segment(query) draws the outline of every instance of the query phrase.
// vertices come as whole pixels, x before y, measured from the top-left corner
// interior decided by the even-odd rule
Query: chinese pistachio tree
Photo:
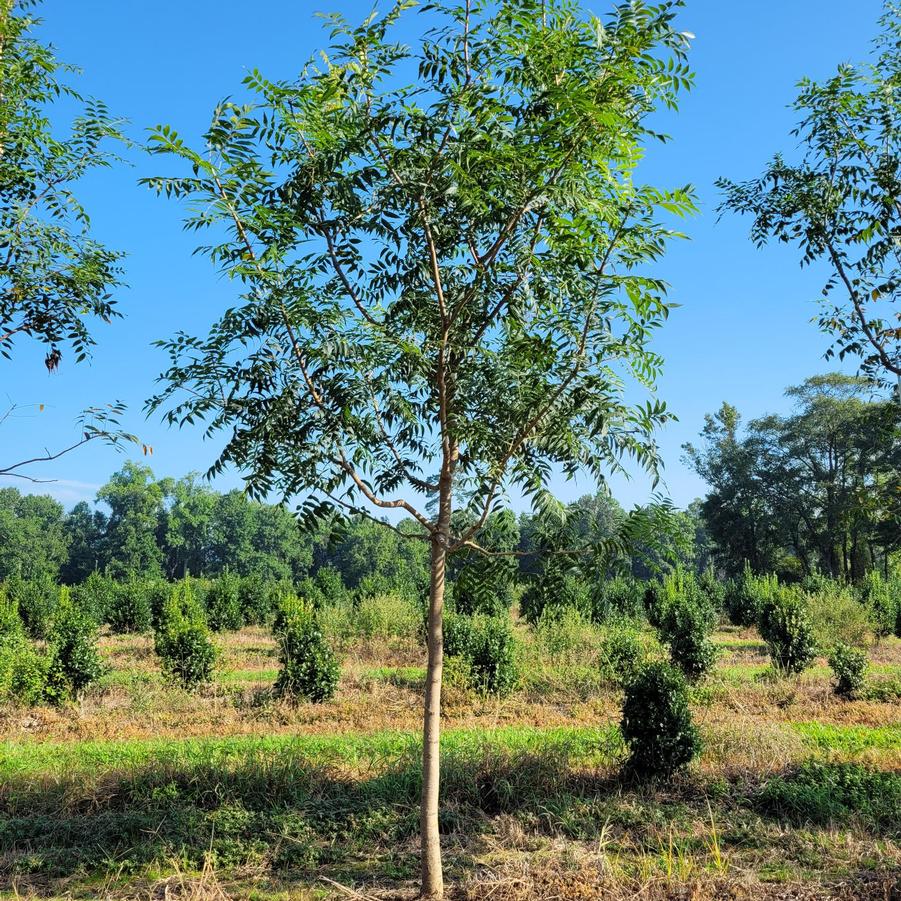
[[[448,556],[481,549],[480,534],[493,511],[515,490],[541,509],[551,503],[548,484],[554,474],[603,477],[629,460],[652,471],[657,458],[652,431],[669,416],[660,400],[636,398],[631,382],[651,390],[662,361],[648,343],[668,313],[665,285],[652,272],[674,232],[665,221],[694,209],[691,190],[646,187],[637,178],[651,112],[674,105],[691,78],[684,59],[689,37],[673,28],[678,3],[622,3],[601,23],[572,0],[449,0],[422,6],[424,33],[412,48],[394,40],[395,26],[417,4],[402,0],[356,27],[332,16],[332,46],[295,81],[272,83],[255,71],[245,80],[256,101],[220,104],[198,150],[165,125],[153,133],[152,150],[181,159],[187,174],[149,180],[152,188],[189,202],[188,228],[212,230],[213,243],[204,249],[221,270],[242,284],[241,301],[223,314],[203,339],[181,334],[163,343],[171,358],[160,394],[149,402],[177,424],[201,421],[227,438],[211,472],[232,464],[244,472],[252,493],[302,497],[306,514],[328,516],[336,509],[377,518],[407,514],[421,527],[403,534],[430,547],[421,821],[423,896],[443,894],[438,821],[442,619]]]
[[[118,314],[111,293],[120,283],[120,253],[112,251],[91,237],[89,216],[73,192],[76,183],[90,170],[109,166],[115,159],[107,147],[123,138],[118,126],[101,101],[82,99],[61,77],[74,70],[57,60],[52,49],[32,36],[38,21],[31,13],[35,0],[0,0],[0,353],[8,359],[20,339],[30,339],[44,348],[47,370],[57,369],[67,346],[79,362],[88,355],[94,342],[88,323],[92,316],[106,322]],[[98,437],[114,445],[137,439],[117,429],[123,405],[115,403],[86,409],[77,422],[81,438],[62,451],[43,453],[22,461],[0,464],[0,474],[30,479],[21,470],[31,464],[53,460]],[[53,120],[54,103],[62,99],[81,108],[64,134]],[[19,411],[13,403],[0,417],[1,424]]]
[[[801,153],[793,162],[778,154],[757,179],[737,183],[725,178],[716,183],[725,192],[721,209],[747,214],[753,218],[751,238],[760,247],[772,239],[797,246],[802,264],[823,263],[829,275],[822,291],[822,311],[818,319],[819,327],[834,339],[825,357],[857,355],[864,375],[901,385],[901,257],[897,239],[901,221],[901,18],[898,5],[888,3],[881,21],[882,31],[875,43],[874,60],[864,65],[841,64],[834,75],[820,82],[802,79],[794,108],[801,118],[793,134],[799,141]]]

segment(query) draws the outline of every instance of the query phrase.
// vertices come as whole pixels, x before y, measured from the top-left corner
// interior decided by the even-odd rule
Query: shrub
[[[901,585],[896,578],[885,580],[878,570],[872,570],[866,576],[861,587],[861,599],[867,609],[873,630],[877,637],[883,637],[899,632],[898,626],[901,619]]]
[[[357,635],[367,638],[413,637],[418,633],[423,621],[419,604],[403,595],[393,592],[375,597],[364,596],[360,599],[356,607],[354,627]]]
[[[63,587],[60,591],[60,597],[53,623],[49,631],[45,695],[49,701],[58,702],[79,697],[87,686],[96,680],[104,673],[105,669],[97,647],[97,626],[91,616],[73,604],[68,588]]]
[[[544,571],[531,577],[529,584],[522,596],[519,606],[523,615],[531,624],[537,622],[546,609],[553,610],[574,609],[586,616],[591,614],[591,601],[588,584],[577,574],[567,570],[557,561],[546,566]]]
[[[592,618],[596,623],[603,623],[613,618],[627,617],[632,618],[642,614],[644,603],[644,591],[641,583],[632,578],[621,576],[603,581],[597,584],[591,596]]]
[[[30,637],[36,639],[44,639],[48,637],[59,596],[59,589],[50,577],[33,580],[25,580],[15,577],[7,582],[7,590],[16,604],[25,629]]]
[[[281,668],[274,688],[276,696],[307,700],[318,704],[329,699],[335,694],[340,676],[340,667],[334,654],[324,637],[315,612],[311,607],[295,598],[288,598],[283,602],[277,615],[276,632]]]
[[[646,654],[639,630],[627,622],[620,622],[610,627],[606,633],[601,653],[602,664],[609,672],[614,681],[620,686],[624,686],[632,680],[646,661]]]
[[[534,626],[534,632],[542,652],[554,658],[554,663],[571,658],[583,659],[585,648],[590,648],[598,644],[600,629],[576,609],[557,609],[547,608]]]
[[[46,681],[46,658],[37,652],[27,638],[15,603],[7,594],[4,588],[0,585],[0,699],[13,698],[28,704],[37,703],[43,698]]]
[[[864,650],[845,644],[837,644],[827,660],[836,678],[834,689],[835,693],[843,697],[856,697],[864,687],[867,664],[867,656]]]
[[[445,617],[444,630],[444,652],[447,657],[460,659],[468,670],[471,687],[480,692],[502,696],[510,693],[518,685],[519,675],[517,644],[508,616],[494,617],[482,615],[449,614]]]
[[[271,622],[277,608],[280,595],[285,591],[282,585],[268,581],[258,574],[251,574],[241,579],[239,585],[239,606],[244,624],[253,625],[267,625]]]
[[[650,662],[641,667],[632,679],[626,683],[621,725],[622,734],[630,753],[625,767],[628,771],[640,778],[668,776],[689,764],[700,752],[700,737],[690,715],[688,686],[685,679],[679,671],[665,662]]]
[[[90,616],[99,624],[107,621],[117,587],[117,583],[112,579],[96,571],[92,571],[80,585],[73,587],[72,592],[73,602]]]
[[[783,673],[801,673],[811,662],[817,653],[805,596],[798,588],[779,587],[762,606],[759,624],[760,633],[767,644],[774,666]]]
[[[865,644],[871,635],[871,626],[865,606],[857,600],[849,589],[831,580],[825,580],[816,594],[807,594],[807,605],[813,631],[815,644],[822,648],[828,648],[838,644],[857,646]]]
[[[144,633],[152,628],[152,610],[148,582],[132,578],[128,582],[115,584],[106,617],[112,631],[117,634]]]
[[[725,597],[725,609],[731,623],[736,626],[747,627],[758,623],[762,607],[774,594],[778,589],[778,581],[774,575],[762,576],[755,576],[746,562],[742,576],[732,583]]]
[[[244,625],[240,599],[241,579],[230,572],[226,571],[212,582],[206,594],[205,603],[207,614],[207,622],[210,629],[217,632],[238,630]]]
[[[671,660],[690,680],[696,680],[708,672],[716,661],[717,652],[708,636],[717,617],[709,599],[691,573],[678,569],[664,579],[657,598],[655,616],[661,638],[669,647]]]
[[[151,625],[154,630],[158,628],[163,616],[163,611],[172,591],[172,586],[164,580],[160,579],[153,579],[145,582],[145,593],[147,597],[151,615]]]
[[[731,588],[733,583],[729,581],[721,581],[717,576],[712,566],[708,566],[701,574],[698,580],[698,586],[707,599],[708,606],[719,614],[724,610],[726,594]]]
[[[165,673],[186,688],[191,689],[210,681],[217,654],[210,638],[203,611],[195,596],[191,580],[186,579],[175,585],[163,607],[155,635],[155,648]]]
[[[663,612],[665,596],[662,583],[658,580],[650,580],[646,583],[643,598],[643,604],[646,616],[650,624],[656,628],[660,627]]]

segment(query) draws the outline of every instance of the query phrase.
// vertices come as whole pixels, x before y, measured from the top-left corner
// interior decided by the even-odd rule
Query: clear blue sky
[[[810,321],[822,280],[816,272],[798,269],[795,253],[783,247],[757,251],[747,240],[747,222],[731,218],[716,223],[714,181],[719,175],[741,178],[757,175],[772,152],[792,149],[790,103],[800,76],[827,76],[839,62],[864,58],[882,6],[875,0],[857,0],[852,9],[836,0],[689,0],[679,24],[697,35],[691,57],[698,84],[677,115],[657,122],[674,140],[646,162],[643,180],[661,185],[695,184],[702,204],[701,214],[686,225],[692,240],[675,245],[657,272],[672,284],[672,298],[681,304],[655,342],[667,361],[659,392],[681,420],[661,433],[667,491],[680,506],[705,492],[703,483],[680,463],[681,444],[696,437],[706,414],[728,399],[748,418],[788,409],[783,388],[831,367],[821,359],[827,341]],[[0,431],[2,460],[18,459],[45,445],[53,449],[72,439],[76,413],[88,404],[121,398],[132,408],[125,424],[155,449],[151,464],[159,477],[205,469],[214,458],[216,446],[203,441],[200,428],[175,431],[143,417],[142,406],[166,360],[150,343],[179,329],[200,333],[234,298],[233,288],[218,277],[208,260],[191,256],[194,238],[181,232],[179,205],[157,198],[136,184],[139,177],[159,173],[167,161],[133,152],[130,166],[92,176],[80,189],[100,239],[126,252],[127,287],[118,294],[125,319],[97,329],[98,347],[91,363],[77,366],[65,359],[58,374],[45,373],[38,348],[20,345],[13,362],[0,360],[3,393],[18,404],[45,403],[47,409],[6,423]],[[289,78],[326,39],[314,12],[337,9],[356,21],[371,11],[370,0],[260,0],[254,4],[225,0],[158,0],[154,4],[101,0],[44,0],[42,37],[55,45],[61,57],[84,68],[78,89],[104,99],[115,113],[128,118],[131,137],[142,142],[150,125],[167,122],[192,140],[203,130],[214,104],[226,94],[239,95],[246,70],[258,67],[271,79]],[[107,448],[89,447],[31,474],[59,479],[42,489],[68,503],[91,496],[123,459]],[[627,506],[648,500],[649,484],[640,479],[614,482],[614,493]],[[569,498],[587,486],[560,485],[560,495]],[[222,489],[240,483],[235,475],[217,483]],[[609,3],[592,2],[593,12],[605,14]],[[411,38],[420,24],[414,14],[407,29]]]

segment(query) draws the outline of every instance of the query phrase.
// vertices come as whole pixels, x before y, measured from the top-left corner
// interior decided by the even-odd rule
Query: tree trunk
[[[444,894],[439,825],[441,693],[443,664],[443,614],[447,552],[446,544],[450,522],[450,491],[442,489],[437,533],[432,537],[430,591],[427,628],[428,654],[424,707],[422,774],[423,780],[420,812],[422,881],[421,898],[442,899]]]

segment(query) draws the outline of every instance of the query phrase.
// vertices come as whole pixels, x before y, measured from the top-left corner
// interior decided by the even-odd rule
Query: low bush
[[[271,583],[258,574],[251,574],[240,579],[238,591],[239,601],[239,607],[243,621],[247,625],[265,626],[271,623],[278,606],[279,599],[286,591],[280,583]]]
[[[15,577],[7,582],[7,591],[16,604],[25,629],[29,636],[34,639],[46,639],[49,634],[59,597],[59,588],[51,578],[25,580]]]
[[[112,631],[117,634],[145,633],[151,630],[153,621],[149,584],[146,580],[132,579],[126,582],[115,584],[108,605],[106,619]]]
[[[454,613],[446,615],[444,623],[444,652],[447,657],[460,659],[468,670],[471,688],[484,693],[503,696],[514,690],[519,681],[518,648],[509,617],[469,616]]]
[[[838,644],[857,646],[865,644],[872,636],[872,629],[865,606],[860,603],[851,590],[834,581],[826,580],[815,594],[806,593],[808,610],[815,643],[818,647],[828,648]]]
[[[73,603],[68,589],[64,587],[60,591],[60,598],[48,638],[45,697],[52,702],[58,703],[80,696],[86,687],[98,679],[106,670],[97,647],[97,625],[91,616]]]
[[[117,586],[115,580],[96,571],[92,571],[82,583],[72,588],[72,598],[74,603],[94,619],[99,624],[107,621],[113,602]]]
[[[646,661],[647,655],[641,635],[635,625],[626,621],[621,621],[610,626],[605,635],[601,651],[601,661],[610,678],[619,686],[624,687],[634,678]]]
[[[710,607],[719,614],[724,610],[727,591],[731,590],[733,582],[729,581],[721,581],[717,576],[712,566],[708,566],[701,574],[698,580],[699,588],[705,596]]]
[[[901,774],[870,769],[859,764],[808,762],[793,773],[770,780],[759,795],[756,805],[763,813],[801,825],[813,824],[831,828],[856,824],[870,834],[892,838],[901,837],[901,819],[897,813],[901,808]]]
[[[884,579],[878,570],[872,570],[866,576],[861,586],[860,597],[867,611],[874,632],[879,638],[894,634],[901,636],[901,581],[896,577]]]
[[[709,637],[715,621],[716,613],[707,595],[703,592],[691,573],[678,570],[665,578],[662,587],[662,600],[658,602],[657,620],[661,640],[668,645],[671,661],[692,681],[699,679],[713,667],[717,657],[717,649]]]
[[[37,703],[43,699],[46,682],[47,658],[38,652],[27,638],[15,603],[0,585],[0,700],[14,699],[27,704]]]
[[[548,608],[534,625],[534,632],[538,646],[541,652],[550,657],[556,662],[565,662],[573,658],[581,660],[584,656],[585,649],[597,645],[602,631],[576,609],[556,609]]]
[[[642,615],[644,608],[644,589],[642,583],[630,577],[619,576],[599,582],[594,588],[591,598],[591,615],[594,622],[603,623],[616,618],[634,618]]]
[[[840,696],[851,698],[859,695],[864,688],[867,665],[867,656],[864,650],[845,644],[837,644],[827,659],[836,679],[834,686],[834,692]]]
[[[577,573],[569,570],[558,562],[547,566],[543,572],[533,575],[520,600],[520,611],[530,623],[536,623],[541,617],[545,610],[555,610],[572,609],[590,618],[592,605],[588,583]]]
[[[627,772],[639,778],[667,777],[687,765],[699,755],[701,747],[699,734],[693,723],[689,705],[689,694],[687,682],[679,670],[664,662],[650,662],[641,667],[632,679],[626,682],[621,724],[621,731],[629,751],[626,767]]]
[[[746,627],[758,624],[762,607],[778,590],[778,581],[774,575],[762,576],[755,576],[746,563],[742,576],[731,583],[724,599],[725,612],[734,626]]]
[[[210,681],[217,656],[216,650],[212,643],[202,607],[194,594],[191,580],[186,579],[174,586],[162,609],[155,634],[155,649],[160,659],[164,673],[187,689],[193,689]]]
[[[320,703],[331,698],[336,691],[340,675],[340,666],[319,625],[316,613],[311,606],[295,598],[287,598],[282,603],[276,618],[275,631],[281,668],[274,687],[275,694],[280,697],[305,700]]]
[[[229,631],[236,631],[244,625],[244,619],[242,613],[240,592],[241,588],[241,579],[234,574],[226,571],[211,583],[205,597],[205,603],[208,627],[216,632]]]
[[[768,647],[770,656],[775,668],[783,674],[799,674],[810,664],[816,655],[816,646],[805,595],[799,589],[790,587],[778,587],[763,604],[760,613],[759,630]]]
[[[374,597],[365,596],[359,599],[356,607],[354,627],[356,635],[366,638],[416,637],[422,625],[422,614],[419,604],[404,595],[395,592]]]

